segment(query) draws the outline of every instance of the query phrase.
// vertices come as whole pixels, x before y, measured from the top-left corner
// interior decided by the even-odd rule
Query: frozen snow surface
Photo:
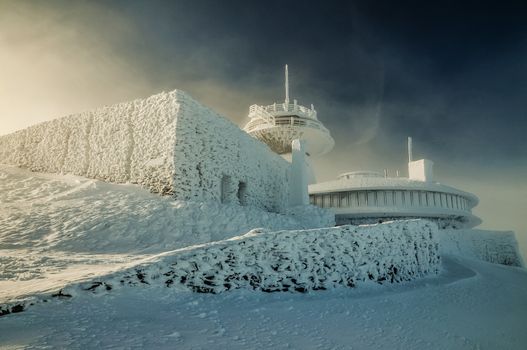
[[[524,267],[524,262],[522,258],[514,232],[510,231],[497,231],[470,229],[446,229],[440,231],[439,237],[441,245],[441,254],[453,254],[499,264]]]
[[[182,91],[175,90],[168,93],[162,93],[146,98],[102,108],[46,122],[0,137],[0,164],[10,164],[41,172],[71,174],[117,183],[137,183],[153,192],[172,195],[180,200],[238,202],[276,212],[283,212],[287,206],[290,164],[263,144],[250,136],[237,126],[208,108],[200,104]],[[243,193],[238,192],[243,186]]]
[[[493,349],[524,350],[527,343],[527,335],[525,331],[527,303],[527,273],[524,269],[447,256],[442,261],[442,273],[438,276],[402,284],[378,285],[367,285],[306,293],[267,293],[245,290],[237,290],[221,294],[181,293],[172,288],[154,288],[142,283],[135,288],[123,288],[112,293],[83,293],[71,298],[58,298],[33,306],[24,312],[0,317],[0,345],[6,349],[38,349],[49,348],[72,349],[282,349],[422,349]]]

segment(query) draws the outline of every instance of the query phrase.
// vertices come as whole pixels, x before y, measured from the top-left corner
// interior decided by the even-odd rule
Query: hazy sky
[[[527,253],[527,225],[523,219],[527,208],[527,3],[500,1],[487,6],[484,2],[374,1],[296,1],[12,1],[0,0],[0,134],[5,134],[44,120],[177,88],[187,92],[240,125],[245,124],[248,107],[252,103],[269,104],[283,99],[283,64],[290,66],[291,96],[304,105],[315,104],[321,121],[330,129],[337,143],[333,152],[314,162],[319,180],[330,180],[342,171],[388,168],[393,175],[396,169],[406,172],[406,136],[414,136],[414,157],[426,157],[435,161],[435,172],[439,181],[473,192],[480,197],[481,202],[474,212],[484,220],[482,227],[516,230]]]

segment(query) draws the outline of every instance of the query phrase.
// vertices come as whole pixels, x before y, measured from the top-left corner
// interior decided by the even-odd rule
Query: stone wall
[[[266,292],[303,292],[341,287],[353,287],[366,283],[394,283],[412,280],[440,272],[439,244],[437,238],[437,225],[425,220],[409,220],[362,226],[345,226],[307,230],[265,232],[254,230],[245,235],[222,241],[181,249],[157,261],[138,266],[125,273],[121,272],[95,281],[99,285],[105,284],[117,288],[136,285],[178,288],[197,292],[218,293],[239,288],[259,290]],[[69,294],[76,294],[75,286],[67,289]]]
[[[447,254],[460,255],[460,256],[482,260],[493,263],[523,267],[524,264],[514,232],[510,231],[497,231],[470,229],[447,229],[438,231],[441,244],[441,254]]]

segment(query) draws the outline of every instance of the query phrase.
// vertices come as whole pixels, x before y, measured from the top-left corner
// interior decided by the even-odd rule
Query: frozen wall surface
[[[176,199],[205,201],[210,200],[251,205],[270,211],[283,212],[287,204],[288,193],[289,163],[269,150],[267,146],[251,137],[228,120],[198,103],[185,93],[177,90],[167,93],[161,93],[150,97],[65,117],[36,125],[0,138],[0,163],[15,165],[35,171],[54,173],[68,173],[116,183],[137,183],[153,192],[173,195]]]
[[[441,254],[450,254],[473,258],[499,264],[518,266],[522,267],[524,264],[514,232],[510,231],[496,231],[469,229],[447,229],[438,231],[441,245]]]
[[[122,272],[102,278],[94,282],[96,286],[105,285],[117,288],[129,285],[149,285],[163,287],[171,287],[198,292],[215,293],[242,288],[273,292],[283,291],[300,292],[341,287],[354,287],[366,282],[391,283],[406,281],[438,273],[440,268],[439,245],[437,238],[437,225],[425,220],[410,220],[363,226],[345,226],[307,230],[266,232],[254,230],[245,235],[222,241],[177,250],[155,262],[139,265],[123,274]],[[67,293],[76,294],[75,286],[66,289]],[[81,290],[94,290],[81,285]]]

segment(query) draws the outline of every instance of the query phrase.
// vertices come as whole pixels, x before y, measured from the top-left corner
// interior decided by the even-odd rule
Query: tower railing
[[[249,117],[252,118],[257,117],[272,125],[276,124],[275,123],[275,120],[273,115],[267,111],[264,107],[256,104],[250,106],[249,111]]]
[[[316,110],[308,108],[304,106],[295,103],[291,104],[281,103],[264,106],[254,105],[252,106],[257,106],[262,108],[269,113],[277,113],[288,112],[301,114],[302,116],[307,117],[313,119],[317,119],[317,114]]]
[[[245,132],[250,132],[254,131],[258,129],[264,129],[270,126],[284,126],[307,127],[317,129],[329,135],[329,131],[319,121],[315,119],[309,119],[303,118],[296,116],[279,116],[275,117],[271,116],[266,118],[261,115],[261,111],[256,108],[250,113],[259,113],[254,115],[251,120],[244,128]]]

